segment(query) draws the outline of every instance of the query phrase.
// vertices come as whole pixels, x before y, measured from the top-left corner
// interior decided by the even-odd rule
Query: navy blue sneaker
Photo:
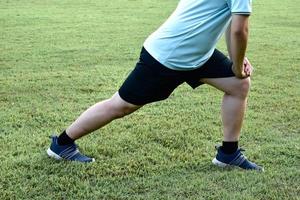
[[[47,152],[48,156],[58,160],[63,160],[61,159],[72,161],[84,162],[85,163],[89,162],[93,162],[96,160],[93,158],[91,158],[81,154],[78,149],[76,144],[75,143],[68,145],[58,145],[57,141],[58,137],[56,136],[51,136],[52,140],[52,142],[50,148],[48,148]]]
[[[233,166],[239,167],[246,170],[251,170],[264,171],[263,167],[259,166],[258,165],[254,163],[249,161],[243,154],[242,151],[244,151],[244,149],[239,148],[235,153],[231,154],[224,154],[221,150],[220,146],[216,147],[217,153],[216,157],[212,160],[212,163],[220,167],[235,167]]]

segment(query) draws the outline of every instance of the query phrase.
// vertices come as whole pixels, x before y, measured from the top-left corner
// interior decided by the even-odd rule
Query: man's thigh
[[[201,80],[205,78],[231,78],[235,76],[232,70],[232,61],[221,52],[216,49],[215,50],[213,54],[210,58],[204,65],[197,69],[187,73],[187,77],[185,81],[193,88],[195,88],[201,85],[201,84],[205,84]]]
[[[240,79],[235,77],[229,77],[227,78],[203,78],[199,80],[199,81],[212,86],[216,88],[221,91],[225,92],[225,93],[237,96],[241,96],[243,97],[247,96],[248,92],[250,88],[250,77],[244,79]]]
[[[144,105],[149,103],[167,99],[169,96],[177,86],[184,82],[182,74],[176,71],[168,69],[153,58],[151,56],[144,48],[141,53],[140,59],[135,68],[129,75],[122,85],[119,90],[119,94],[122,99],[132,104],[137,105]]]

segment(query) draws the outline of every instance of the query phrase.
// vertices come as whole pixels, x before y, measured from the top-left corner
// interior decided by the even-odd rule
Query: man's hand
[[[240,67],[234,66],[233,64],[232,69],[232,70],[236,77],[242,79],[246,78],[251,76],[253,72],[253,68],[249,60],[245,57],[244,60],[242,68]]]
[[[247,57],[245,57],[244,62],[244,71],[246,76],[250,77],[252,74],[254,69]]]

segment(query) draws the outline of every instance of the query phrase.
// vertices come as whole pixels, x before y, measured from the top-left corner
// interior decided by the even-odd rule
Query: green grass
[[[86,108],[96,102],[108,98],[115,92],[136,63],[144,39],[164,21],[177,4],[176,0],[115,0],[111,1],[81,0],[32,0],[24,1],[0,0],[0,199],[238,199],[242,200],[259,199],[300,199],[300,158],[299,154],[300,146],[300,81],[299,77],[300,67],[300,27],[299,1],[291,0],[254,1],[254,12],[251,18],[251,36],[248,55],[256,69],[255,74],[252,79],[252,88],[249,100],[249,106],[241,139],[241,145],[247,149],[247,156],[265,167],[265,173],[249,172],[238,170],[222,170],[213,166],[211,160],[215,154],[213,146],[221,140],[220,105],[222,94],[210,87],[204,86],[193,91],[186,85],[181,85],[167,101],[149,105],[130,116],[115,122],[78,142],[83,152],[95,157],[98,162],[86,165],[66,162],[57,162],[47,157],[45,151],[49,145],[48,136],[65,128]],[[220,42],[219,48],[225,51],[224,42]]]

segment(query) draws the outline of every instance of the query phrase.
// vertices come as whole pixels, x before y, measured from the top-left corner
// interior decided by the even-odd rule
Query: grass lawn
[[[97,0],[32,0],[24,1],[0,0],[0,180],[0,199],[192,199],[238,199],[243,200],[300,199],[300,81],[299,77],[300,69],[300,1],[291,0],[253,1],[254,12],[251,18],[251,36],[249,45],[248,56],[256,70],[253,77],[248,109],[241,139],[241,146],[247,149],[246,156],[265,167],[265,173],[247,172],[236,169],[224,170],[217,168],[210,163],[215,154],[214,145],[222,141],[221,132],[220,107],[222,93],[208,86],[203,86],[193,91],[185,84],[179,87],[167,101],[151,104],[124,119],[117,120],[108,126],[78,141],[82,151],[97,158],[95,163],[86,165],[67,162],[58,162],[48,158],[45,151],[48,147],[50,142],[49,136],[54,132],[60,132],[66,127],[85,109],[96,102],[110,97],[120,86],[137,61],[144,39],[162,23],[176,6],[177,0],[115,0],[111,1]],[[224,41],[220,41],[219,48],[225,52]]]

